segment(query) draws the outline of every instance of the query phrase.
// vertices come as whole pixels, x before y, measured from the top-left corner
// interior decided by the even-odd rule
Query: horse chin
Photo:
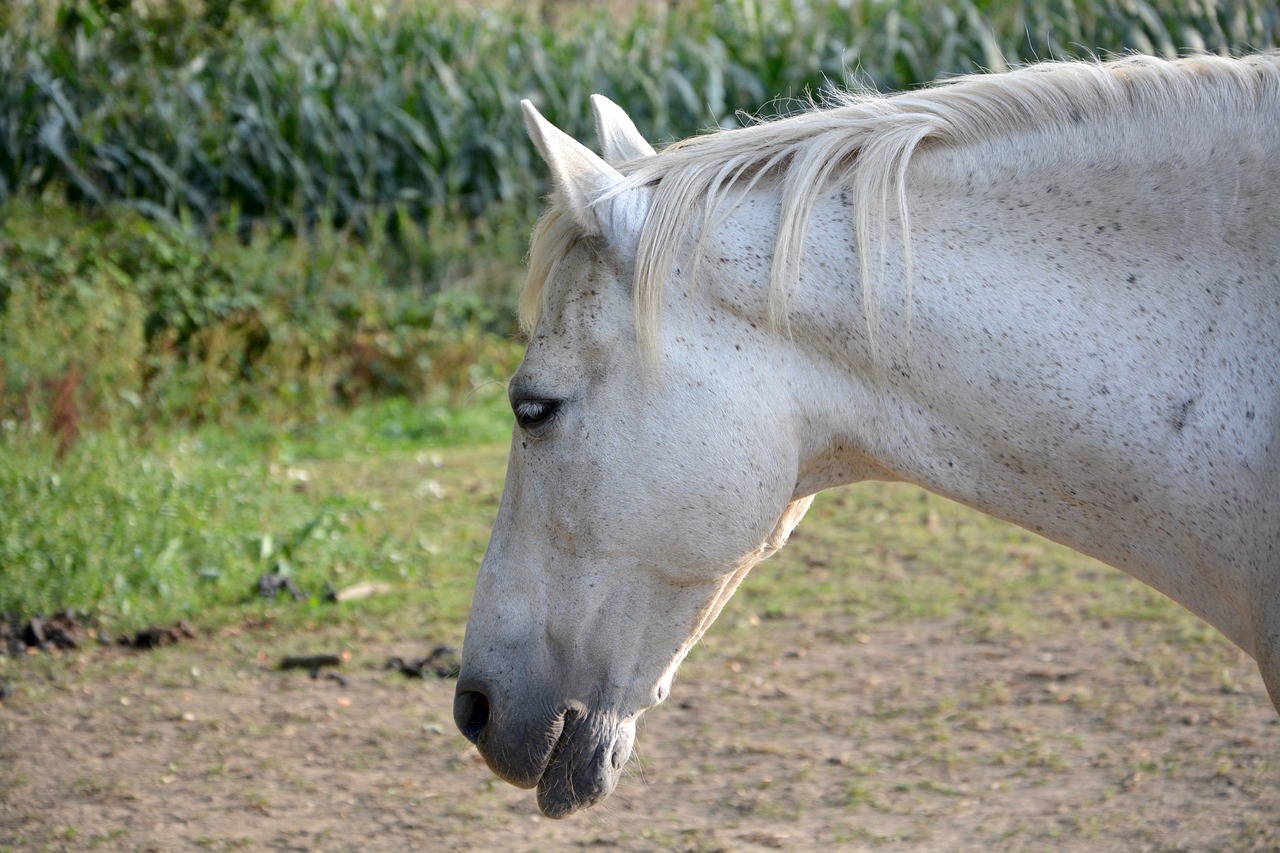
[[[631,753],[635,731],[634,721],[618,721],[613,715],[596,713],[578,714],[571,711],[566,715],[563,729],[537,786],[537,801],[540,809],[547,817],[559,819],[599,803],[611,794]]]

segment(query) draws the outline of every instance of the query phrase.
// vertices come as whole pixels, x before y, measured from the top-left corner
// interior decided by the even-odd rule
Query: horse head
[[[537,787],[540,808],[558,818],[605,798],[614,788],[632,749],[637,718],[667,697],[677,667],[754,564],[780,547],[809,504],[795,497],[798,452],[785,372],[748,339],[770,335],[729,304],[690,288],[680,268],[666,284],[663,322],[648,350],[638,339],[633,299],[636,249],[652,200],[651,188],[631,185],[617,169],[551,125],[525,102],[527,130],[550,170],[555,207],[535,236],[531,266],[551,252],[525,359],[508,386],[515,425],[504,492],[472,603],[455,703],[455,722],[498,776],[520,787]],[[606,157],[616,162],[653,153],[621,110],[598,96],[593,103]]]

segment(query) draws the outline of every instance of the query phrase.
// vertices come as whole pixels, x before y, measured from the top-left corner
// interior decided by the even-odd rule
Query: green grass
[[[89,612],[111,632],[184,617],[208,627],[252,613],[319,623],[343,613],[369,613],[415,603],[415,618],[459,626],[465,617],[470,588],[496,504],[504,458],[497,441],[510,428],[503,394],[477,395],[469,405],[411,407],[396,401],[278,432],[265,425],[160,434],[145,447],[115,431],[88,434],[58,461],[54,442],[9,430],[0,440],[0,611],[46,614],[67,607]],[[398,594],[339,609],[320,600],[325,590],[364,581],[391,582]],[[263,602],[252,595],[258,577],[269,570],[290,574],[311,597],[305,602]]]

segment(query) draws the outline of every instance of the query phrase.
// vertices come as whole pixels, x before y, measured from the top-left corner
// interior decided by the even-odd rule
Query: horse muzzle
[[[631,754],[635,731],[635,717],[622,720],[612,710],[591,708],[576,699],[557,703],[500,696],[465,678],[460,679],[454,705],[455,724],[467,739],[475,745],[491,770],[502,779],[520,788],[537,788],[537,802],[542,812],[550,818],[562,818],[605,799],[615,788],[622,769]]]

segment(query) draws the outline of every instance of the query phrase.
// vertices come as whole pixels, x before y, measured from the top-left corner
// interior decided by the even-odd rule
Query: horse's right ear
[[[636,188],[622,189],[626,179],[615,169],[593,152],[548,122],[527,99],[521,103],[528,134],[550,170],[552,189],[561,203],[587,235],[603,237],[612,244],[635,244],[648,209],[649,191]]]

